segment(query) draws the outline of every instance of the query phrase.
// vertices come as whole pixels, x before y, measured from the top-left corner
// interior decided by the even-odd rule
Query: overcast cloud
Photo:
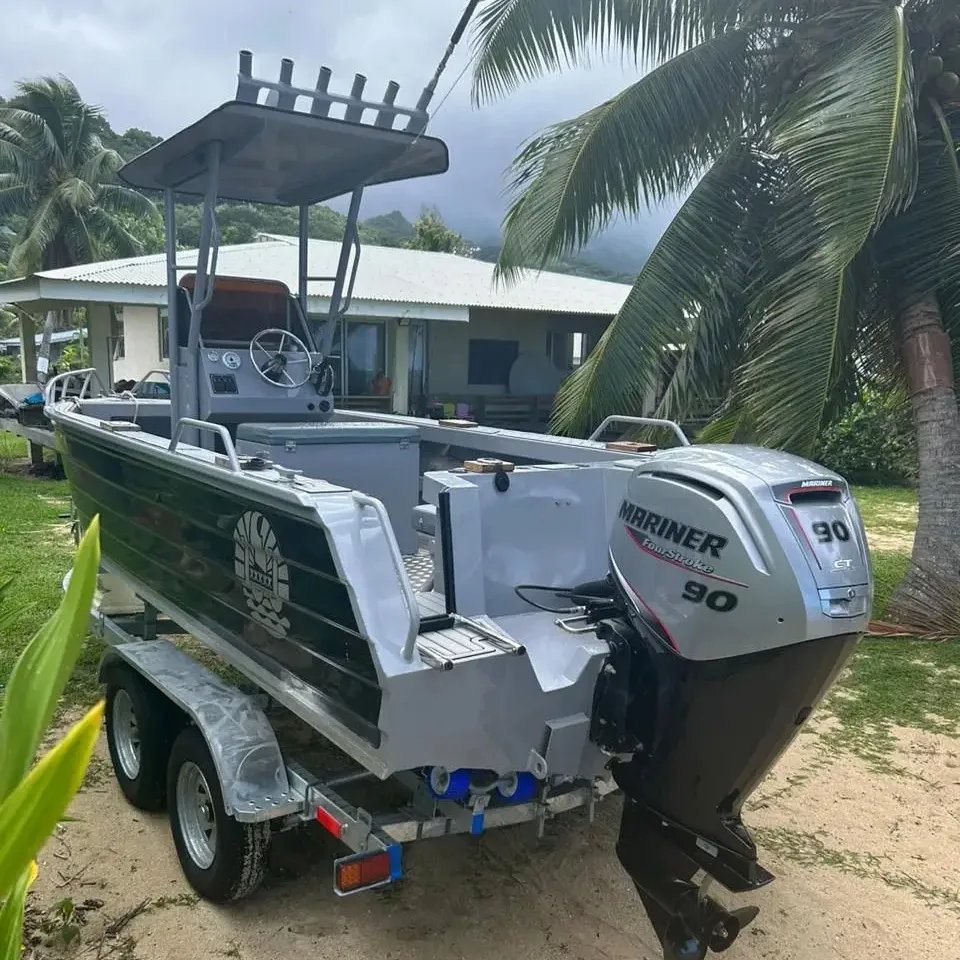
[[[0,93],[8,95],[19,78],[62,73],[74,80],[84,98],[103,107],[115,130],[136,126],[166,136],[234,95],[237,53],[242,47],[254,51],[254,75],[275,78],[283,55],[295,60],[294,83],[311,87],[321,62],[333,68],[337,89],[348,88],[354,72],[368,76],[367,92],[380,96],[389,79],[399,82],[402,102],[411,104],[432,72],[462,11],[463,0],[338,0],[197,0],[3,0],[4,30],[0,45]],[[446,176],[370,190],[363,214],[368,216],[399,207],[408,216],[415,216],[423,205],[436,205],[456,227],[475,236],[496,232],[503,210],[503,170],[522,141],[547,124],[583,111],[627,84],[636,72],[601,63],[592,70],[550,76],[495,104],[476,109],[471,106],[469,70],[436,116],[430,132],[449,141],[452,167]],[[440,84],[441,97],[469,60],[469,41],[465,38]],[[649,237],[662,230],[663,213],[641,223],[640,230]]]

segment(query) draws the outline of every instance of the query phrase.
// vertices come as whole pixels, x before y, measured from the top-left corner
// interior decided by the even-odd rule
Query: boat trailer
[[[543,837],[546,821],[581,807],[593,823],[597,803],[618,789],[612,777],[558,786],[537,783],[535,790],[525,790],[522,799],[504,803],[504,795],[517,795],[516,778],[491,779],[479,786],[448,775],[444,783],[406,771],[392,777],[406,801],[385,812],[373,813],[345,798],[344,789],[375,778],[370,771],[355,767],[317,776],[295,760],[285,760],[270,716],[271,692],[282,702],[290,692],[268,680],[254,663],[229,646],[219,652],[232,668],[256,676],[266,691],[248,693],[222,678],[168,639],[184,635],[184,628],[163,615],[147,601],[140,601],[115,574],[103,573],[100,581],[111,586],[91,612],[91,633],[109,646],[101,661],[99,679],[108,686],[108,745],[121,788],[135,805],[153,810],[162,804],[162,789],[150,798],[139,788],[129,789],[144,765],[165,770],[176,731],[193,725],[207,746],[216,776],[216,787],[189,799],[218,802],[246,836],[244,846],[255,841],[262,869],[270,833],[287,831],[315,821],[350,851],[333,862],[333,888],[340,897],[391,884],[402,877],[402,843],[464,833],[476,836],[497,828],[535,822],[538,837]],[[130,687],[145,697],[139,716],[160,721],[165,732],[160,738],[131,728]],[[243,889],[231,889],[233,899],[254,891],[263,873],[248,870]],[[104,599],[119,596],[127,612],[106,614]],[[182,811],[170,811],[176,834],[184,819]],[[183,858],[188,871],[192,860]]]

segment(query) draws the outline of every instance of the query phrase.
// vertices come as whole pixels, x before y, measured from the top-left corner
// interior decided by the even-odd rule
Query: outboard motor
[[[706,894],[703,875],[738,893],[767,885],[774,877],[758,863],[755,845],[741,818],[741,806],[799,731],[841,670],[870,619],[872,585],[863,521],[843,479],[798,457],[762,448],[706,445],[666,451],[635,468],[611,535],[609,580],[571,590],[611,649],[595,693],[591,737],[612,757],[613,775],[626,796],[617,851],[635,884],[669,960],[702,960],[709,949],[723,952],[758,912],[754,907],[730,911]]]

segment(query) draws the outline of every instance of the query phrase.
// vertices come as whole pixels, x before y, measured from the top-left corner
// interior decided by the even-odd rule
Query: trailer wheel
[[[216,768],[202,734],[193,726],[180,731],[171,751],[167,776],[167,792],[170,823],[178,855],[184,874],[196,892],[206,899],[218,903],[233,901],[253,893],[260,885],[266,872],[270,832],[270,823],[240,823],[226,812]]]
[[[169,754],[178,727],[176,711],[166,698],[131,668],[116,665],[107,675],[106,698],[106,729],[109,752],[116,778],[127,800],[138,809],[149,811],[163,810],[166,800],[166,771]]]

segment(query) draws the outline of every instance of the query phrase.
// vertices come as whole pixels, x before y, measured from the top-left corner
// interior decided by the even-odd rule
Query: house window
[[[335,371],[333,392],[335,396],[370,396],[375,394],[374,382],[380,374],[386,374],[386,328],[382,321],[350,321],[337,321],[332,340],[329,358]],[[325,325],[328,321],[326,316],[311,315],[309,319],[315,340],[319,344],[322,339]],[[346,329],[346,347],[344,351],[344,329]],[[344,392],[344,380],[347,386]]]
[[[161,308],[159,311],[159,346],[158,355],[161,360],[169,360],[169,321],[167,308]]]
[[[371,322],[347,321],[347,334],[346,364],[347,372],[347,394],[354,396],[372,396],[378,391],[373,384],[386,374],[386,333],[384,323],[380,321]]]
[[[111,356],[114,361],[125,358],[125,342],[123,312],[122,306],[111,307],[110,342]]]
[[[469,343],[468,364],[468,384],[479,386],[507,386],[510,370],[519,355],[519,340],[470,339]]]

